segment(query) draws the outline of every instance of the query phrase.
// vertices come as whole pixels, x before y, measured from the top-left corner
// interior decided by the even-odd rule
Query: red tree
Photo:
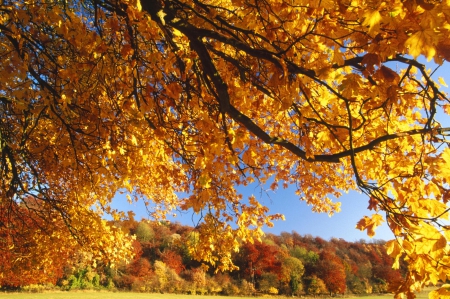
[[[0,287],[13,288],[40,283],[55,283],[63,274],[63,267],[67,258],[72,254],[58,246],[57,240],[58,236],[53,236],[48,232],[44,222],[39,216],[39,207],[33,199],[29,198],[24,201],[27,207],[19,205],[14,202],[2,202],[0,198]],[[54,227],[62,224],[55,221]],[[40,232],[36,238],[31,236],[36,236],[36,232]],[[52,254],[56,252],[59,254]]]
[[[388,284],[395,285],[399,283],[402,279],[401,272],[397,269],[393,269],[391,265],[393,264],[393,260],[386,252],[384,248],[382,248],[378,251],[380,252],[379,256],[380,262],[376,263],[372,262],[373,266],[372,271],[374,277],[384,280]],[[384,245],[380,245],[380,247],[382,246]]]
[[[332,293],[344,293],[346,289],[346,278],[345,267],[342,261],[335,253],[330,250],[323,250],[320,254],[320,260],[318,266],[319,277],[324,281],[328,289]]]
[[[185,268],[183,263],[182,258],[179,254],[174,251],[170,250],[166,250],[161,254],[161,258],[164,263],[170,268],[174,270],[177,274],[180,274]]]
[[[277,259],[280,253],[279,247],[259,242],[252,243],[245,243],[241,248],[241,250],[239,262],[241,271],[243,271],[244,277],[248,280],[258,279],[263,273],[273,273],[280,277],[281,266],[281,262]]]

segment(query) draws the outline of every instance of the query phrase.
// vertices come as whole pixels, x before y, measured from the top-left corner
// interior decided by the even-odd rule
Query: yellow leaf
[[[340,66],[344,64],[344,57],[338,46],[335,46],[333,56],[333,62]]]
[[[372,217],[372,222],[373,222],[375,226],[377,226],[381,225],[384,221],[384,219],[382,215],[378,214],[374,214]]]
[[[184,35],[178,30],[176,29],[173,29],[172,32],[175,36],[180,37]]]
[[[450,150],[449,148],[445,148],[441,154],[442,162],[441,161],[438,165],[440,172],[441,176],[448,181],[450,181],[450,167],[447,166],[450,165]]]
[[[162,10],[161,10],[157,12],[157,16],[159,17],[162,24],[165,25],[165,20],[164,18],[167,14]]]
[[[135,147],[138,143],[137,138],[133,135],[132,134],[131,138],[132,143]]]
[[[375,230],[384,220],[382,216],[378,214],[374,214],[371,218],[366,216],[360,220],[357,224],[356,228],[362,231],[367,229],[367,235],[372,238],[375,234]]]
[[[362,24],[364,26],[369,26],[369,33],[372,33],[376,27],[378,27],[379,24],[382,18],[380,12],[377,10],[367,10],[369,11],[365,12],[363,16],[364,20]]]
[[[437,34],[431,29],[427,29],[420,31],[418,31],[413,34],[406,40],[405,45],[409,49],[409,53],[415,58],[422,54],[424,54],[427,58],[429,60],[435,56],[436,52],[435,46],[437,42]]]
[[[448,86],[445,81],[442,77],[439,77],[438,79],[439,83],[445,87],[449,87]]]
[[[204,174],[202,174],[199,178],[199,180],[198,180],[201,187],[206,189],[211,187],[211,184],[210,184],[212,180],[208,174],[206,173]]]
[[[448,284],[444,284],[439,289],[431,291],[429,294],[429,298],[432,299],[441,299],[450,298],[450,285]]]
[[[391,240],[387,242],[386,243],[386,250],[387,254],[391,256],[391,257],[395,257],[399,255],[401,253],[401,249],[399,245],[397,240]]]
[[[141,2],[140,0],[136,0],[136,6],[138,11],[142,11],[142,7]]]

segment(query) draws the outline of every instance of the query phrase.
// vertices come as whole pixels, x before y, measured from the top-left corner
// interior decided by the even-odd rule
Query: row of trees
[[[395,288],[402,278],[401,271],[392,269],[393,259],[387,255],[384,241],[368,243],[361,241],[352,243],[341,239],[324,240],[319,237],[302,236],[295,232],[276,235],[270,234],[265,236],[261,242],[242,242],[239,246],[239,251],[233,254],[232,259],[238,270],[216,274],[214,267],[206,267],[191,258],[191,253],[187,244],[194,242],[198,235],[193,228],[175,224],[161,224],[142,222],[131,224],[130,232],[136,234],[137,238],[135,245],[137,255],[131,264],[122,267],[121,274],[113,279],[119,287],[138,290],[149,279],[150,286],[143,289],[155,292],[155,279],[160,276],[160,266],[167,266],[164,280],[177,279],[176,273],[187,285],[187,289],[180,283],[168,284],[164,291],[183,291],[194,292],[189,288],[196,289],[200,292],[231,294],[260,292],[265,293],[280,293],[289,295],[306,293],[312,295],[330,293],[338,294],[349,293],[357,294],[386,292],[390,286]],[[205,279],[203,283],[198,281],[199,272]],[[180,289],[172,289],[176,284]]]
[[[78,252],[69,263],[59,265],[56,277],[49,281],[38,275],[29,277],[27,281],[19,281],[12,276],[2,282],[3,287],[17,287],[32,283],[51,282],[66,290],[102,288],[127,290],[145,292],[163,292],[201,294],[248,295],[256,292],[261,293],[294,295],[307,294],[311,295],[352,293],[357,294],[387,292],[389,287],[394,287],[401,281],[401,272],[391,268],[393,260],[386,254],[383,240],[367,243],[363,240],[356,242],[348,242],[342,239],[332,239],[328,241],[308,235],[302,236],[295,232],[277,235],[269,234],[259,242],[242,242],[239,246],[239,251],[233,254],[232,259],[238,269],[230,272],[217,272],[215,267],[201,263],[193,259],[188,244],[197,242],[198,234],[194,228],[176,223],[172,224],[161,222],[138,221],[132,220],[115,223],[130,234],[136,236],[133,246],[135,255],[133,259],[123,263],[114,268],[107,264],[91,265],[89,254]],[[3,259],[1,267],[7,266],[7,261]],[[58,268],[58,264],[49,267]]]

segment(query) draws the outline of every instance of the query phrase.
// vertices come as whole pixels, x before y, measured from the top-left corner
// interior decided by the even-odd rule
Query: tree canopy
[[[440,66],[450,60],[450,5],[449,1],[278,0],[79,0],[3,1],[0,7],[0,159],[1,250],[23,253],[23,248],[49,246],[36,240],[44,233],[50,237],[55,256],[66,246],[91,252],[93,259],[112,263],[132,253],[131,242],[122,232],[101,218],[106,213],[117,219],[127,216],[109,206],[116,192],[125,192],[130,200],[144,200],[155,217],[162,217],[175,208],[192,211],[202,216],[190,249],[195,257],[225,269],[231,267],[231,251],[237,250],[239,240],[258,239],[262,234],[261,228],[283,215],[274,215],[254,197],[243,198],[236,189],[253,183],[270,184],[272,188],[296,186],[299,199],[306,201],[314,211],[332,214],[339,211],[339,204],[332,200],[344,191],[358,189],[367,194],[373,215],[365,216],[356,226],[371,235],[384,218],[396,237],[387,244],[388,252],[398,261],[403,255],[409,265],[408,275],[396,291],[410,295],[425,283],[446,281],[450,261],[448,254],[448,215],[450,150],[445,136],[449,130],[438,122],[450,113],[448,97],[442,92],[443,79],[435,80],[420,58],[424,57]],[[22,225],[33,226],[22,238],[14,233]],[[40,258],[41,249],[16,258]],[[23,223],[24,215],[30,215],[31,220]]]

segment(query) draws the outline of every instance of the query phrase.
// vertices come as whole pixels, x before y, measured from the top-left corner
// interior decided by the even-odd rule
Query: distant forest
[[[67,290],[82,289],[102,289],[153,292],[224,295],[279,294],[290,295],[355,294],[385,293],[401,281],[405,266],[402,262],[399,270],[392,270],[393,260],[388,256],[384,247],[385,242],[380,240],[351,242],[334,238],[328,241],[321,238],[308,235],[303,236],[295,232],[284,232],[279,235],[268,234],[259,242],[240,242],[239,251],[232,253],[232,259],[237,268],[229,272],[217,272],[213,266],[203,264],[192,259],[186,244],[195,241],[197,235],[195,228],[177,223],[139,221],[131,220],[114,223],[135,237],[134,245],[135,259],[113,267],[109,265],[93,265],[89,263],[89,257],[81,252],[51,273],[50,278],[45,287]],[[43,289],[42,282],[27,278],[26,282],[17,277],[13,277],[2,287],[8,289]]]

